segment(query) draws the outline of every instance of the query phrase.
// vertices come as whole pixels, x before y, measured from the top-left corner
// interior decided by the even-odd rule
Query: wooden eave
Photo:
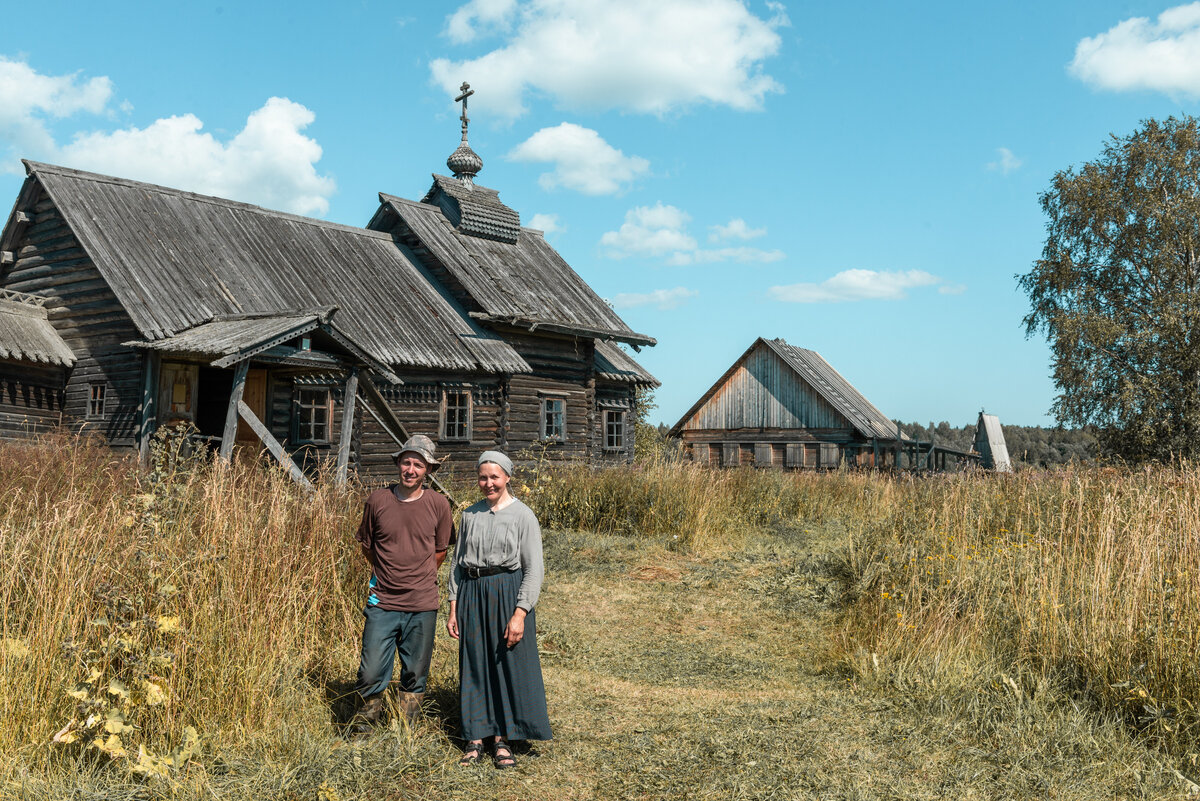
[[[632,332],[626,332],[569,325],[531,318],[488,314],[484,312],[470,312],[470,317],[484,323],[491,325],[504,325],[531,332],[542,331],[586,338],[610,340],[624,342],[638,349],[642,346],[653,346],[658,343],[655,338]]]

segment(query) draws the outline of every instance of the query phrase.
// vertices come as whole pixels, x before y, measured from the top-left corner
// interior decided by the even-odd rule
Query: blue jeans
[[[368,605],[364,610],[365,621],[362,640],[362,649],[356,691],[364,698],[383,692],[392,678],[396,654],[401,660],[400,687],[405,692],[424,693],[433,650],[437,611],[419,612],[390,611]]]

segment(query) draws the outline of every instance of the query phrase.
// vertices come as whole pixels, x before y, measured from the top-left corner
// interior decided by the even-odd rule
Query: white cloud
[[[649,162],[641,157],[629,156],[608,144],[596,131],[571,123],[565,122],[556,127],[542,128],[508,154],[509,159],[524,162],[552,162],[555,170],[539,175],[539,183],[548,190],[560,186],[590,195],[615,194],[649,169]]]
[[[764,236],[767,232],[767,228],[750,228],[743,218],[733,218],[728,224],[710,226],[709,242],[716,242],[731,239],[747,240]]]
[[[676,266],[725,262],[748,263],[768,263],[785,259],[785,254],[779,250],[764,250],[746,247],[731,247],[702,250],[687,229],[692,217],[680,209],[660,202],[652,207],[636,207],[628,211],[620,230],[607,232],[602,236],[600,244],[608,250],[606,255],[612,258],[631,256],[665,257],[666,264]],[[741,219],[735,219],[727,226],[712,226],[710,230],[727,229],[743,234],[742,239],[765,234],[765,229],[749,229]]]
[[[529,227],[540,230],[547,234],[565,230],[564,226],[560,224],[558,215],[554,214],[537,213],[532,216],[528,223]]]
[[[613,298],[613,306],[618,309],[623,309],[641,306],[652,305],[661,310],[675,308],[688,299],[699,295],[698,291],[682,287],[678,287],[671,289],[660,289],[645,293],[620,293]]]
[[[999,171],[1006,175],[1022,166],[1024,162],[1024,160],[1016,156],[1012,151],[1005,147],[1000,147],[996,149],[999,158],[995,161],[989,162],[987,166],[989,170]]]
[[[625,221],[618,231],[606,232],[601,239],[601,245],[609,249],[609,255],[614,258],[621,258],[628,255],[659,256],[675,251],[696,249],[696,241],[684,231],[691,218],[688,214],[677,208],[660,202],[653,207],[635,207],[626,213]]]
[[[938,287],[938,293],[945,295],[961,295],[967,290],[967,286],[964,284],[947,284]]]
[[[495,116],[512,119],[527,111],[524,100],[528,91],[552,96],[559,105],[593,109],[616,109],[661,115],[698,104],[715,104],[746,111],[761,108],[766,93],[783,91],[779,82],[763,72],[763,62],[778,53],[782,41],[776,29],[789,23],[781,4],[768,5],[774,16],[765,20],[752,14],[742,0],[662,0],[652,3],[641,0],[532,0],[515,10],[501,0],[473,0],[449,16],[447,31],[453,41],[468,41],[477,35],[476,23],[511,33],[502,46],[476,58],[458,62],[442,57],[431,62],[432,80],[450,94],[465,80],[478,90],[471,103]]]
[[[801,303],[856,301],[863,300],[903,300],[908,289],[938,284],[940,279],[926,271],[916,270],[892,272],[861,269],[851,269],[839,273],[820,283],[802,283],[771,287],[768,291],[769,296],[776,300]]]
[[[157,120],[146,127],[78,135],[72,143],[60,149],[56,159],[71,166],[247,202],[301,214],[325,214],[329,208],[328,199],[336,187],[332,177],[318,175],[315,165],[323,153],[318,143],[300,132],[315,120],[314,113],[302,105],[283,98],[274,97],[248,116],[245,127],[225,144],[203,130],[203,122],[192,113]]]
[[[448,19],[446,33],[454,43],[465,43],[475,40],[482,32],[477,28],[484,28],[483,33],[496,31],[503,32],[509,31],[517,6],[516,0],[472,0],[456,10]]]
[[[1123,21],[1101,34],[1083,39],[1078,43],[1069,70],[1076,77],[1093,86],[1116,91],[1144,89],[1200,96],[1200,2],[1173,7],[1162,12],[1154,23],[1147,17],[1133,17]]]
[[[5,150],[3,167],[4,171],[23,172],[15,156],[41,157],[53,151],[54,138],[47,126],[47,119],[65,118],[78,113],[100,114],[104,112],[112,96],[112,82],[105,76],[83,80],[78,74],[54,76],[40,74],[26,63],[0,56],[0,143]]]

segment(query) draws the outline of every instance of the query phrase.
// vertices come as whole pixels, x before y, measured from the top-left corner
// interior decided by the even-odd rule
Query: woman
[[[477,459],[478,485],[485,498],[463,511],[449,582],[450,605],[447,626],[450,636],[460,640],[460,696],[463,736],[467,743],[460,765],[468,766],[482,759],[485,737],[490,741],[494,766],[501,769],[516,766],[511,740],[550,740],[551,735],[536,640],[535,608],[544,575],[540,528],[534,512],[508,492],[513,468],[510,458],[498,451],[486,451]]]

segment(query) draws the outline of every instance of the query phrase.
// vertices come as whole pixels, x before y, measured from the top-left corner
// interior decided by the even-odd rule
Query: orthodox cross
[[[459,116],[462,121],[462,141],[467,143],[467,131],[469,120],[467,113],[467,99],[474,94],[474,90],[471,90],[469,84],[465,82],[460,87],[461,94],[455,98],[455,102],[462,102],[462,114]]]

